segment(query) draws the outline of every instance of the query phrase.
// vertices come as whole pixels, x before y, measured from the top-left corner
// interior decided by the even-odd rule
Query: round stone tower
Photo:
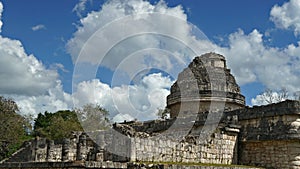
[[[240,92],[240,88],[237,84],[234,77],[230,72],[230,69],[227,69],[225,57],[219,54],[213,53],[208,53],[201,56],[195,57],[193,61],[189,64],[188,68],[186,68],[179,74],[176,82],[172,85],[170,94],[167,98],[167,106],[170,110],[170,114],[171,118],[177,117],[180,112],[193,112],[198,111],[195,113],[201,112],[223,110],[232,110],[244,107],[245,105],[245,98]]]

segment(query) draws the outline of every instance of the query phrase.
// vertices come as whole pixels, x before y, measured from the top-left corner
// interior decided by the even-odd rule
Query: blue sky
[[[285,86],[292,93],[298,91],[299,77],[298,65],[300,52],[299,46],[300,20],[300,0],[261,1],[257,0],[233,1],[226,0],[222,1],[167,0],[163,3],[155,1],[145,2],[141,0],[128,0],[124,1],[114,0],[81,0],[77,1],[61,0],[28,0],[24,1],[14,0],[2,0],[3,10],[1,19],[3,23],[0,44],[0,54],[7,56],[0,62],[4,65],[6,61],[11,61],[10,69],[12,73],[9,81],[2,79],[0,90],[1,94],[15,99],[24,114],[30,113],[35,114],[44,110],[55,111],[59,109],[70,109],[83,103],[94,102],[106,107],[111,111],[115,119],[133,118],[134,114],[126,114],[133,109],[138,109],[137,114],[144,118],[143,110],[150,115],[145,119],[154,117],[152,111],[165,105],[164,98],[159,100],[162,104],[148,98],[152,96],[163,97],[168,94],[168,85],[172,84],[177,75],[170,77],[161,74],[152,72],[140,78],[141,82],[135,85],[127,82],[125,87],[111,84],[112,77],[122,77],[122,69],[120,74],[116,73],[113,61],[119,58],[107,57],[102,66],[98,67],[97,73],[76,86],[72,84],[77,56],[82,46],[78,45],[79,42],[88,40],[96,30],[102,29],[104,25],[129,13],[133,14],[152,10],[156,10],[165,14],[172,13],[178,17],[193,24],[206,35],[213,50],[226,56],[229,67],[232,71],[241,87],[242,93],[246,96],[248,105],[257,104],[263,104],[259,95],[266,87],[276,91]],[[151,36],[129,38],[111,51],[117,54],[130,54],[123,49],[128,49],[127,45],[146,45],[145,39],[155,47],[157,37]],[[116,106],[112,105],[121,101],[105,96],[114,93],[120,93],[131,90],[139,92],[128,94],[139,99],[129,99],[132,108],[126,108],[127,101]],[[145,84],[155,84],[159,88],[158,92]],[[119,115],[119,109],[124,109],[128,112]],[[21,52],[15,54],[9,53],[14,49]],[[90,98],[88,92],[98,93]],[[156,84],[158,78],[165,83]],[[75,96],[85,99],[71,100]],[[20,75],[23,70],[33,70]],[[185,59],[187,65],[192,56]],[[117,84],[121,84],[123,80],[117,79]],[[31,85],[27,81],[31,81],[35,85]],[[165,23],[159,23],[163,28]],[[141,96],[141,92],[147,96]],[[23,75],[24,81],[20,80]],[[7,73],[2,69],[3,74]],[[15,43],[15,39],[20,43]]]

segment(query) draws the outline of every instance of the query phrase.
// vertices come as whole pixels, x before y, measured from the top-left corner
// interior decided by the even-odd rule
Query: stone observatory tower
[[[219,54],[213,53],[208,53],[201,56],[195,57],[188,67],[183,70],[178,76],[177,80],[172,86],[170,95],[167,96],[167,106],[170,110],[170,114],[171,118],[177,117],[182,112],[191,112],[195,113],[211,111],[225,110],[232,110],[244,107],[245,105],[245,98],[240,92],[240,88],[237,84],[235,79],[231,73],[229,68],[227,70],[225,57]]]

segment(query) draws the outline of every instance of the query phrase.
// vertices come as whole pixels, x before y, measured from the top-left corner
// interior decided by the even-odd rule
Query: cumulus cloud
[[[276,5],[273,7],[270,13],[271,17],[270,18],[275,24],[278,28],[287,29],[293,29],[295,35],[299,35],[300,31],[300,0],[290,0],[290,1],[283,4],[282,6]]]
[[[68,109],[72,108],[71,96],[63,91],[61,83],[57,71],[53,69],[48,69],[33,55],[28,55],[25,50],[20,41],[0,36],[0,84],[0,94],[7,98],[11,98],[16,101],[20,111],[20,113],[26,115],[31,114],[35,116],[40,112],[49,111],[55,111],[63,109]],[[4,7],[0,1],[0,32],[2,27],[1,16]]]
[[[36,59],[34,55],[27,55],[20,41],[7,38],[0,36],[0,56],[1,54],[0,63],[0,73],[1,71],[0,80],[0,93],[5,94],[35,95],[45,94],[47,90],[57,84],[58,75],[57,71],[46,69],[42,62]]]
[[[32,115],[36,117],[38,113],[43,113],[46,111],[51,112],[55,112],[59,110],[69,110],[73,108],[72,96],[69,94],[64,92],[60,83],[58,83],[55,87],[48,89],[46,94],[34,96],[16,95],[5,95],[8,97],[12,98],[17,104],[19,108],[20,114],[27,115]]]
[[[283,87],[287,89],[289,93],[293,93],[300,90],[299,83],[300,85],[300,65],[300,46],[299,48],[300,41],[297,45],[291,44],[284,48],[279,48],[266,46],[263,42],[263,34],[255,29],[250,34],[245,34],[244,31],[240,30],[236,32],[229,35],[228,47],[218,47],[217,51],[225,55],[227,59],[229,68],[231,69],[237,80],[240,85],[248,84],[254,82],[258,82],[267,88],[274,90],[274,97],[276,97],[277,92]],[[252,99],[251,104],[266,104],[262,99],[260,95],[256,96],[258,97]]]
[[[38,113],[43,113],[46,111],[55,112],[59,110],[72,109],[72,99],[71,95],[64,92],[56,69],[48,69],[33,55],[27,55],[20,41],[2,37],[0,35],[0,80],[0,94],[6,97],[11,98],[17,103],[21,114],[26,115],[33,115],[35,118]]]
[[[263,34],[257,30],[253,30],[250,34],[245,34],[241,29],[237,32],[233,33],[229,36],[229,47],[225,48],[218,48],[218,50],[226,56],[227,56],[228,64],[240,85],[248,84],[254,82],[259,82],[268,88],[275,90],[280,90],[283,86],[291,92],[294,92],[300,90],[298,85],[300,82],[299,75],[299,55],[297,55],[299,52],[299,47],[292,44],[283,49],[271,47],[266,46],[263,42]]]
[[[289,59],[283,52],[278,49],[265,46],[263,42],[263,35],[259,31],[255,29],[250,34],[246,34],[241,30],[238,31],[229,35],[229,47],[219,48],[220,53],[223,53],[227,58],[229,67],[231,68],[239,83],[241,85],[257,81],[260,81],[272,88],[276,87],[271,84],[278,79],[282,80],[282,74],[278,73],[274,75],[274,71],[283,70],[288,67],[288,63]],[[283,83],[279,83],[278,85]]]
[[[3,24],[2,19],[3,5],[1,1],[0,3],[0,33],[2,30],[2,26]]]
[[[94,79],[89,81],[84,81],[79,84],[76,91],[73,95],[75,102],[75,106],[79,107],[88,103],[98,104],[104,107],[110,111],[111,117],[114,121],[132,120],[133,119],[146,120],[158,118],[156,114],[157,110],[166,107],[166,97],[169,93],[168,87],[170,87],[173,82],[169,77],[165,77],[160,73],[154,73],[143,77],[141,81],[137,84],[128,85],[124,85],[116,87],[112,87],[102,82],[98,79]]]
[[[68,41],[67,49],[75,63],[79,62],[88,62],[92,64],[96,64],[103,59],[102,65],[113,70],[125,59],[136,52],[146,49],[161,49],[173,53],[178,52],[183,53],[193,53],[187,49],[191,46],[191,41],[196,39],[196,35],[192,35],[193,27],[187,21],[187,17],[181,6],[172,7],[168,7],[166,3],[161,1],[156,4],[151,4],[150,2],[141,0],[128,0],[124,1],[118,0],[111,0],[104,4],[100,10],[91,12],[86,17],[81,19],[77,31],[74,33],[73,38]],[[145,64],[146,66],[162,68],[161,65],[165,65],[171,59],[160,59],[160,66],[157,60],[150,60],[145,57],[140,57],[135,62],[136,66]],[[186,54],[182,59],[186,61],[191,59],[191,55]],[[206,38],[203,34],[199,33],[197,38]],[[79,53],[82,57],[78,60]],[[88,44],[87,40],[92,37]],[[83,45],[86,45],[83,50]]]
[[[31,28],[33,30],[31,31],[36,31],[44,29],[46,29],[46,26],[42,24],[37,24],[39,25],[36,25]]]
[[[27,115],[33,115],[35,118],[38,113],[44,113],[45,111],[54,112],[59,110],[72,109],[73,105],[71,95],[64,92],[62,88],[61,82],[58,78],[58,74],[56,70],[52,69],[48,69],[39,61],[32,55],[27,55],[24,50],[20,41],[4,38],[0,36],[0,69],[1,73],[0,78],[1,79],[0,86],[0,94],[6,97],[11,98],[16,102],[19,108],[20,114]]]
[[[140,15],[140,17],[147,17],[142,14],[149,13],[158,13],[170,15],[175,16],[184,20],[187,18],[183,11],[181,6],[173,7],[175,8],[170,8],[162,1],[156,5],[152,5],[150,2],[141,0],[124,0],[126,1],[118,0],[110,0],[102,6],[99,11],[93,11],[89,13],[86,17],[81,19],[77,30],[74,34],[72,39],[70,39],[67,45],[67,48],[73,59],[75,62],[81,49],[84,44],[88,39],[92,35],[98,30],[106,25],[110,23],[126,16],[135,15]],[[121,25],[122,27],[116,28],[108,32],[106,36],[112,36],[118,32],[118,31],[130,28],[133,29],[137,29],[136,26],[138,25]],[[152,27],[157,24],[152,24],[148,21],[150,23],[144,22],[144,30],[148,27]],[[172,26],[170,30],[170,23],[169,26],[170,31],[182,29],[182,25],[178,25],[178,28]],[[167,23],[161,23],[159,27],[163,28],[168,25]],[[157,20],[155,23],[160,22]],[[109,40],[109,37],[106,39]]]

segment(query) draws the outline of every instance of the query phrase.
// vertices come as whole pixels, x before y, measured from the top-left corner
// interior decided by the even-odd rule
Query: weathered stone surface
[[[178,116],[180,112],[188,111],[191,112],[202,112],[219,109],[223,110],[224,108],[233,110],[239,108],[244,107],[245,104],[245,100],[244,96],[240,94],[240,89],[235,80],[235,79],[231,74],[229,69],[227,69],[226,64],[225,57],[221,55],[214,53],[208,53],[198,57],[195,57],[193,61],[189,65],[189,66],[180,73],[176,82],[172,85],[171,90],[171,94],[167,98],[167,106],[170,110],[171,118],[174,118]]]

